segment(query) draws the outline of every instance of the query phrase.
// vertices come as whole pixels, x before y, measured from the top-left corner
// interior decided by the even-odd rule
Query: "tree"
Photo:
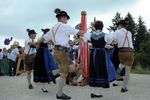
[[[135,35],[136,45],[135,49],[138,51],[140,50],[141,47],[142,49],[142,44],[145,43],[146,39],[145,41],[146,37],[146,34],[148,34],[148,32],[144,22],[141,16],[138,18],[137,30],[137,34]]]
[[[133,17],[132,16],[129,12],[128,13],[125,18],[125,22],[126,21],[128,25],[127,25],[126,29],[132,33],[133,39],[135,41],[136,28],[136,24]]]
[[[120,16],[122,15],[118,12],[117,12],[114,18],[113,20],[112,18],[112,22],[113,26],[109,26],[109,31],[110,29],[114,31],[118,28],[117,27],[116,24],[121,20],[123,20],[123,17]]]
[[[14,42],[10,47],[8,51],[11,52],[13,49],[18,47],[19,46],[19,42],[15,41]]]
[[[137,31],[137,33],[135,37],[136,37],[136,46],[135,48],[136,52],[135,61],[140,64],[141,67],[146,68],[150,68],[150,58],[149,60],[150,56],[150,31],[148,31],[144,22],[141,16],[138,18]]]

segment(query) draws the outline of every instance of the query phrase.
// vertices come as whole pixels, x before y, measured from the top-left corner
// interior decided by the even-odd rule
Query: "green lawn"
[[[146,68],[146,69],[139,67],[134,67],[131,72],[133,73],[140,74],[150,74],[150,69]]]

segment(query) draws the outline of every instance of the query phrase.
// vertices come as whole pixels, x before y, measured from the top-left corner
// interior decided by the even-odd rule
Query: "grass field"
[[[137,66],[133,68],[131,72],[133,73],[140,74],[150,74],[150,69],[146,68],[145,69],[141,67]]]

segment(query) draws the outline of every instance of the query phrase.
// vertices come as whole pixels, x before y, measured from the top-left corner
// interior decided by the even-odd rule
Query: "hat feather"
[[[30,29],[25,30],[28,32],[30,32]]]
[[[59,14],[61,11],[61,9],[57,8],[53,11],[57,14]]]

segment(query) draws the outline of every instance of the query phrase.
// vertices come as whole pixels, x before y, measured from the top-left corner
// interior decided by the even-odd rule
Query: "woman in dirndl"
[[[6,48],[3,48],[3,53],[2,66],[2,73],[5,75],[9,75],[9,63],[8,56],[8,52]]]
[[[91,37],[87,37],[91,40],[92,46],[90,56],[90,67],[89,82],[89,86],[93,87],[92,88],[91,98],[96,98],[104,96],[102,95],[97,91],[97,87],[105,87],[109,86],[109,83],[114,80],[115,80],[115,69],[111,61],[108,57],[105,47],[107,42],[109,42],[109,36],[102,32],[103,26],[103,22],[101,21],[96,21],[94,24],[94,28],[97,30],[90,35],[87,35]],[[86,33],[85,36],[86,38]]]
[[[53,81],[55,84],[55,81],[53,79],[52,72],[53,70],[57,70],[58,68],[56,63],[54,59],[52,54],[50,52],[48,48],[48,43],[41,42],[37,51],[36,60],[35,58],[34,73],[34,82],[38,83],[36,82],[38,82],[42,83],[42,87],[41,90],[46,93],[48,92],[46,85],[46,83],[50,83],[48,82]],[[42,37],[50,30],[48,29],[42,29],[43,33],[44,33]]]

